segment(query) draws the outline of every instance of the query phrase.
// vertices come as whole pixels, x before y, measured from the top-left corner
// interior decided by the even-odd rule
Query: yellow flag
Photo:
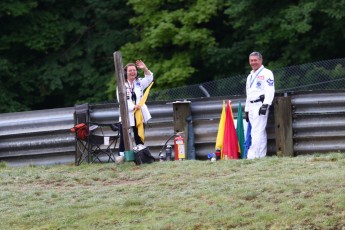
[[[223,100],[223,106],[221,115],[218,130],[216,142],[215,149],[219,148],[221,151],[221,159],[224,159],[223,152],[223,144],[224,136],[225,122],[226,118],[225,103]]]
[[[135,109],[134,112],[135,117],[136,121],[136,126],[138,130],[138,134],[144,144],[144,130],[143,115],[140,109],[139,110]],[[153,83],[153,81],[148,87],[145,92],[141,100],[138,104],[141,108],[144,105],[148,97],[151,86],[152,88]]]

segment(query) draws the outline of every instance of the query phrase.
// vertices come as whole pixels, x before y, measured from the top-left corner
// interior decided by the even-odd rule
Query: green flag
[[[242,114],[242,109],[241,102],[239,102],[238,107],[237,125],[236,132],[239,144],[239,148],[241,153],[241,157],[243,160],[244,148],[244,143],[245,139],[244,134],[244,128]]]

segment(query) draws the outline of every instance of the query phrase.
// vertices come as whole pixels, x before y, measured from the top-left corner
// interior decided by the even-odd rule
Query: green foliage
[[[14,0],[13,0],[9,2],[2,1],[0,4],[0,17],[4,16],[5,15],[9,16],[16,17],[30,13],[30,12],[33,8],[37,7],[37,0],[27,1],[24,4],[22,1]]]
[[[130,15],[131,9],[127,7],[124,0],[105,2],[86,0],[67,4],[52,0],[42,0],[24,4],[18,2],[12,3],[2,3],[0,27],[2,28],[2,35],[0,39],[0,51],[1,69],[7,70],[1,76],[1,84],[3,88],[0,99],[0,112],[7,112],[31,109],[53,108],[67,106],[72,106],[76,103],[85,101],[93,102],[107,99],[107,84],[113,77],[114,70],[112,53],[117,50],[126,42],[131,41],[134,37],[126,19]]]
[[[227,35],[221,36],[217,40],[222,45],[216,50],[210,51],[211,57],[209,64],[220,68],[219,59],[218,54],[232,66],[228,69],[229,72],[242,73],[244,69],[250,70],[248,64],[248,54],[254,50],[260,51],[264,56],[264,64],[272,68],[277,68],[325,59],[343,57],[344,48],[337,46],[344,37],[343,29],[339,26],[344,23],[344,12],[337,9],[345,4],[345,0],[339,1],[328,1],[320,0],[311,2],[309,1],[299,1],[297,4],[290,1],[270,1],[260,2],[260,8],[255,0],[247,1],[233,1],[228,1],[228,5],[224,11],[228,17],[223,25],[223,30],[231,28],[231,37]],[[220,77],[223,71],[219,71]]]
[[[215,39],[212,35],[212,30],[207,24],[216,16],[219,5],[219,1],[189,1],[187,2],[178,0],[165,2],[161,1],[147,1],[129,0],[136,14],[130,21],[137,29],[140,36],[140,40],[134,43],[129,43],[121,48],[124,60],[128,62],[138,58],[143,59],[155,74],[157,81],[155,88],[163,89],[169,87],[175,87],[188,84],[194,74],[205,75],[197,70],[199,62],[206,61],[205,56],[209,48],[216,45]]]
[[[12,91],[11,89],[15,89],[16,87],[16,81],[14,81],[15,76],[14,72],[16,71],[12,68],[15,68],[15,66],[11,65],[8,60],[1,58],[0,59],[0,83],[1,81],[0,88],[0,111],[15,112],[15,111],[24,110],[26,109],[26,107],[18,102],[19,96],[16,91]]]
[[[328,59],[343,58],[345,51],[343,44],[345,35],[343,27],[345,23],[345,0],[333,1],[322,0],[280,1],[267,0],[259,2],[255,0],[240,1],[234,0],[193,0],[189,1],[175,0],[162,1],[158,0],[116,0],[112,1],[84,0],[66,3],[62,1],[52,0],[32,0],[24,1],[15,0],[0,2],[0,26],[1,30],[0,43],[0,112],[5,112],[73,106],[75,103],[104,101],[115,98],[115,85],[113,52],[121,50],[124,64],[141,58],[154,73],[156,83],[152,91],[189,85],[248,73],[250,69],[248,62],[248,54],[254,50],[260,51],[264,56],[264,64],[270,68],[275,69]],[[292,82],[276,83],[282,86],[294,85],[300,76],[291,75]],[[227,88],[230,92],[243,85],[236,86],[231,85]]]
[[[280,90],[284,89],[295,90],[324,89],[328,90],[333,89],[345,88],[344,78],[345,74],[345,70],[344,66],[335,60],[333,61],[329,61],[322,64],[317,62],[313,63],[285,68],[274,71],[276,88]]]

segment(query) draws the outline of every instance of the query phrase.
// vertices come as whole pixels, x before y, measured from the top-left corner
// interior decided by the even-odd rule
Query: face
[[[135,66],[128,66],[127,69],[127,79],[130,80],[134,80],[136,78],[137,74],[137,70]]]
[[[249,63],[252,68],[255,72],[257,70],[261,67],[262,63],[262,59],[259,56],[253,55],[251,56],[249,56]]]

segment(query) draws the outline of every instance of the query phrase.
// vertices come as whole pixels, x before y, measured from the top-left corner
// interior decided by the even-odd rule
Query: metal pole
[[[131,145],[129,133],[129,128],[130,128],[128,115],[127,98],[126,92],[124,75],[123,71],[122,56],[120,51],[117,51],[113,53],[114,58],[115,72],[117,77],[118,89],[118,93],[120,109],[120,113],[122,125],[123,137],[124,142],[125,150],[131,150]]]

